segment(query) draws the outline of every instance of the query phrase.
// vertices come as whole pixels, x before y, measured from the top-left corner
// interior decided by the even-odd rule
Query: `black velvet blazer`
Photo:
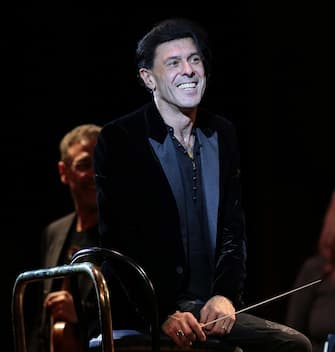
[[[176,301],[185,284],[188,270],[180,232],[180,221],[176,202],[162,160],[158,157],[156,152],[166,139],[168,132],[165,124],[154,104],[149,103],[138,110],[106,125],[99,136],[94,155],[99,213],[99,227],[104,247],[116,249],[134,258],[144,267],[152,281],[156,290],[162,320],[170,313],[177,309]],[[215,277],[212,284],[213,294],[220,294],[229,298],[237,304],[241,297],[245,276],[246,245],[243,212],[241,206],[239,155],[235,131],[231,121],[199,108],[196,125],[201,132],[203,149],[210,152],[201,162],[203,171],[202,180],[208,180],[217,172],[218,178],[213,177],[214,185],[207,181],[208,194],[207,209],[214,224],[214,244],[213,261],[215,269]],[[213,141],[217,151],[210,151]],[[169,156],[165,156],[164,163],[168,162]]]

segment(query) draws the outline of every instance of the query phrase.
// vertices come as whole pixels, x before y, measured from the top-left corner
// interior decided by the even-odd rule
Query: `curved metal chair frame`
[[[110,304],[109,293],[107,285],[103,275],[100,271],[94,264],[86,262],[67,265],[50,268],[27,271],[19,274],[14,284],[12,298],[12,320],[15,352],[27,352],[25,327],[24,320],[24,308],[23,306],[25,289],[28,284],[34,282],[52,278],[62,278],[84,273],[92,280],[98,301],[99,316],[100,324],[104,327],[105,332],[102,336],[102,350],[105,352],[114,352],[114,347],[112,335],[112,322]]]
[[[149,318],[151,331],[151,343],[152,351],[156,352],[160,352],[160,331],[157,302],[155,292],[153,285],[143,268],[135,261],[131,258],[117,251],[99,247],[91,247],[91,248],[79,250],[72,256],[71,264],[75,264],[84,261],[90,261],[90,259],[97,260],[100,264],[105,260],[116,260],[120,262],[136,272],[137,275],[143,280],[140,280],[144,283],[145,295],[150,303],[148,318]],[[111,330],[111,326],[104,321],[101,325],[101,333],[103,338],[105,334],[109,334]]]

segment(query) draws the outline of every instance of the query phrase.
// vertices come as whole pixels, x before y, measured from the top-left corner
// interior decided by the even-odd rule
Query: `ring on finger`
[[[183,330],[179,329],[176,331],[176,335],[178,336],[182,336],[181,337],[185,336],[185,332],[184,334]]]

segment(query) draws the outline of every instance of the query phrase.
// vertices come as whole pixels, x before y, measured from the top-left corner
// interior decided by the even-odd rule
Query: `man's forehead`
[[[189,53],[190,51],[197,52],[197,49],[195,44],[192,38],[186,37],[188,38],[184,38],[176,39],[166,42],[162,43],[158,45],[155,53],[157,58],[158,57],[163,58],[163,60],[167,59],[168,57],[179,56],[183,53]]]

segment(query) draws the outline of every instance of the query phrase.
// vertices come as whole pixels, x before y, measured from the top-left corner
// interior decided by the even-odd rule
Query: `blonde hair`
[[[84,139],[91,140],[95,139],[96,140],[102,128],[101,126],[94,124],[84,124],[76,127],[64,135],[62,139],[59,144],[60,157],[62,161],[66,161],[68,157],[68,150],[71,146],[80,141]]]

